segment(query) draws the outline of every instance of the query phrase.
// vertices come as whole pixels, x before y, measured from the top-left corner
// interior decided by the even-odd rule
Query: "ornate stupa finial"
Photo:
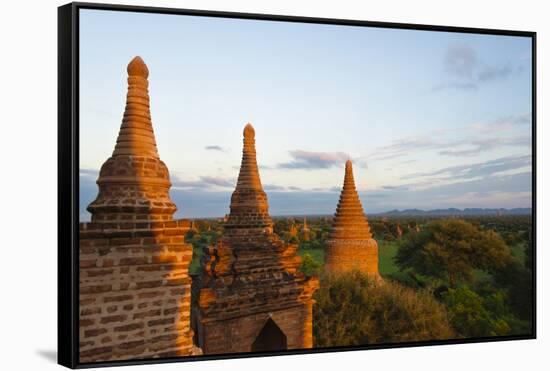
[[[247,123],[243,131],[243,136],[245,141],[248,139],[254,140],[255,138],[255,131],[251,123]]]
[[[346,173],[349,172],[353,173],[352,172],[353,170],[352,166],[352,162],[351,159],[348,159],[345,164]]]
[[[148,79],[149,72],[147,67],[141,58],[137,56],[129,63],[127,68],[128,76],[128,88],[125,111],[113,155],[146,155],[158,158],[156,142],[152,125],[150,110],[150,101],[148,91]]]
[[[267,197],[263,189],[261,182],[256,158],[255,139],[255,130],[250,123],[245,126],[243,133],[243,149],[242,160],[236,188],[231,197],[230,212],[228,220],[225,225],[225,229],[240,228],[257,228],[272,232],[272,221],[269,215]]]
[[[169,196],[170,181],[167,167],[159,158],[151,119],[147,77],[149,73],[148,68],[138,55],[127,66],[128,78],[128,89],[125,109],[115,147],[111,157],[102,166],[97,183],[99,187],[98,197],[87,207],[92,215],[92,221],[96,222],[114,220],[115,216],[119,218],[147,220],[169,220],[177,209]]]
[[[144,62],[142,58],[140,56],[136,56],[130,62],[127,67],[127,71],[129,76],[134,76],[141,77],[145,79],[147,79],[149,75],[149,71],[147,66]]]

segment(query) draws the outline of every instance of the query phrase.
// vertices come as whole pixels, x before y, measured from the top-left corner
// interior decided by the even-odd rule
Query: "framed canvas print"
[[[480,29],[267,15],[77,3],[59,7],[59,186],[58,317],[59,363],[71,368],[491,341],[535,339],[535,188],[536,60],[534,32]]]

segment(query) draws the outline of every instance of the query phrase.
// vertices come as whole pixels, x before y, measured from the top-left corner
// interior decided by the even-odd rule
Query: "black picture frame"
[[[537,118],[536,49],[536,32],[399,23],[378,22],[358,20],[338,19],[214,11],[89,3],[76,2],[58,7],[58,319],[58,363],[69,368],[81,368],[193,361],[296,354],[305,354],[329,352],[438,345],[536,339],[536,249],[536,197],[536,126]],[[532,270],[533,294],[532,300],[533,310],[532,332],[527,335],[490,337],[456,340],[441,340],[342,347],[320,348],[271,352],[226,354],[153,359],[143,359],[89,363],[80,363],[78,359],[78,322],[79,312],[78,293],[79,271],[78,257],[79,179],[79,12],[83,9],[200,16],[241,19],[323,24],[462,33],[530,37],[532,45],[532,192],[533,264]]]

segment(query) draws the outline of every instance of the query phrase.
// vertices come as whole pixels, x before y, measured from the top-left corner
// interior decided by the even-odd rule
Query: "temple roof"
[[[361,204],[355,185],[352,166],[352,162],[348,160],[345,167],[345,173],[344,182],[332,227],[329,239],[357,240],[368,239],[372,238],[369,225]]]
[[[256,158],[255,139],[255,130],[250,123],[245,126],[243,133],[243,148],[242,161],[236,187],[231,197],[230,212],[228,219],[225,225],[226,228],[271,228],[272,221],[269,215],[267,197],[263,189],[261,182]]]

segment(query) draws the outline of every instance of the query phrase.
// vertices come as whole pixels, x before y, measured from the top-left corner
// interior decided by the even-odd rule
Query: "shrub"
[[[462,219],[443,219],[430,222],[422,232],[408,235],[400,246],[396,256],[395,261],[401,270],[412,269],[422,275],[447,281],[451,287],[456,287],[459,282],[471,282],[474,278],[475,269],[492,273],[506,265],[512,257],[511,250],[497,233],[491,230],[482,230],[477,226]]]
[[[324,276],[321,280],[321,288],[316,292],[314,297],[317,303],[314,307],[314,339],[316,347],[359,345],[442,339],[453,338],[454,334],[444,306],[438,302],[426,291],[416,291],[390,281],[378,283],[358,271],[334,276]]]
[[[319,273],[321,268],[321,264],[314,259],[311,254],[307,253],[305,253],[302,258],[302,261],[300,267],[300,271],[306,275],[307,276],[311,276],[320,274]]]
[[[533,287],[532,280],[532,271],[524,266],[517,258],[508,263],[505,267],[495,273],[494,278],[494,282],[497,287],[503,290],[507,293],[507,302],[510,310],[522,320],[530,322],[532,318],[533,311],[532,304]]]
[[[505,297],[502,292],[494,292],[483,297],[466,287],[462,287],[455,289],[450,289],[442,295],[444,303],[447,305],[453,326],[461,337],[476,337],[508,335],[511,331],[510,323],[515,321],[514,317],[509,313],[504,301]]]

